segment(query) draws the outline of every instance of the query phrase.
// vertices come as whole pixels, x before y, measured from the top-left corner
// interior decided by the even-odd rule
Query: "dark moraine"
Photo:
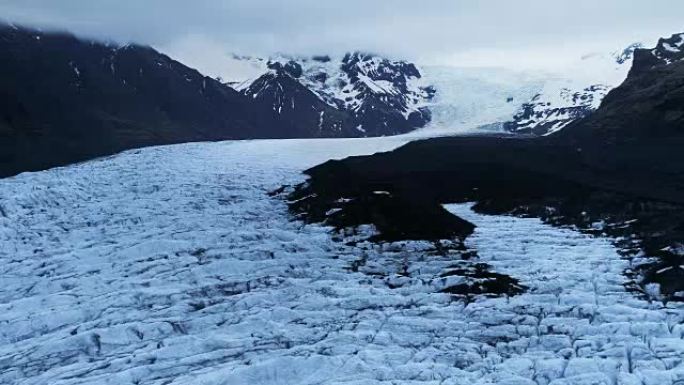
[[[444,236],[442,227],[429,224],[447,221],[440,209],[443,203],[476,201],[478,212],[532,215],[560,225],[574,225],[586,231],[614,236],[626,254],[642,252],[658,260],[631,273],[644,278],[640,283],[658,282],[664,293],[679,299],[684,291],[684,251],[684,86],[684,62],[654,62],[643,59],[652,50],[636,50],[635,65],[625,83],[610,93],[596,113],[568,127],[555,136],[535,139],[524,138],[468,137],[439,138],[410,143],[392,152],[328,162],[306,171],[311,180],[297,188],[291,197],[298,200],[291,205],[293,212],[312,221],[326,220],[321,214],[333,209],[338,217],[353,218],[349,222],[391,223],[392,228],[420,227],[427,235],[412,233],[427,238]],[[378,212],[379,205],[401,207],[402,215],[363,217],[358,212]],[[387,191],[382,203],[368,198],[375,191]]]

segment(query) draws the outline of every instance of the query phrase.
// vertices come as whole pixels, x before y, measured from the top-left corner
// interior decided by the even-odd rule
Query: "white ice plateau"
[[[302,182],[304,169],[332,158],[390,150],[408,141],[407,136],[375,139],[253,141],[186,144],[142,149],[84,163],[0,180],[0,384],[34,385],[101,384],[226,384],[366,384],[671,385],[684,383],[684,309],[675,304],[637,298],[623,287],[630,261],[618,254],[610,239],[589,236],[569,229],[551,227],[536,219],[479,215],[467,203],[445,207],[479,226],[467,242],[494,271],[516,277],[529,290],[511,298],[480,297],[466,303],[439,292],[444,267],[460,262],[459,253],[437,257],[421,242],[379,245],[336,242],[330,228],[293,221],[283,198],[266,194],[282,185]]]

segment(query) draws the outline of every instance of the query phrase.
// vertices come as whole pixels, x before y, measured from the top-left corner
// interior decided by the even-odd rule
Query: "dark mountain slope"
[[[640,49],[635,52],[633,67],[631,68],[630,75],[633,76],[646,72],[658,66],[662,66],[674,63],[684,59],[684,33],[677,33],[668,38],[660,38],[655,48],[651,49]]]
[[[622,85],[609,93],[604,100],[600,109],[586,119],[576,123],[560,134],[558,138],[566,138],[580,142],[604,144],[633,142],[637,141],[656,142],[679,141],[684,140],[684,62],[658,65],[645,70],[635,67]],[[592,138],[601,138],[593,141]]]
[[[675,42],[684,43],[677,34],[667,40],[662,38],[655,49],[640,49],[635,52],[635,61],[628,77],[623,84],[609,93],[604,100],[600,109],[588,117],[571,125],[550,140],[557,144],[567,141],[570,146],[575,147],[581,155],[579,162],[606,181],[615,184],[615,188],[655,199],[684,203],[684,104],[684,55],[674,52]]]
[[[263,75],[256,80],[246,89],[242,91],[249,99],[264,109],[269,110],[278,115],[280,120],[292,127],[293,136],[304,137],[343,137],[358,136],[359,132],[354,129],[354,122],[349,115],[327,104],[309,89],[302,84],[283,67]]]
[[[434,88],[423,85],[422,75],[414,64],[403,61],[396,61],[371,54],[355,52],[333,59],[327,56],[303,57],[280,57],[265,59],[235,56],[235,60],[242,61],[255,68],[261,68],[264,72],[253,81],[234,83],[242,92],[268,106],[286,120],[298,125],[298,130],[315,137],[365,137],[402,134],[424,126],[432,119],[428,105],[435,92]]]
[[[46,33],[3,25],[0,29],[0,50],[3,59],[0,63],[0,177],[28,170],[37,170],[104,155],[135,147],[192,141],[246,138],[294,136],[286,125],[279,121],[275,115],[252,103],[236,91],[147,47],[132,45],[122,47],[80,40],[65,33]]]

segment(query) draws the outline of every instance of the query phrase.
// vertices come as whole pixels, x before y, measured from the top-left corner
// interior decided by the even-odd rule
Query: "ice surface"
[[[501,68],[465,68],[442,66],[426,66],[421,68],[424,75],[423,81],[428,84],[433,84],[437,91],[429,107],[432,112],[432,121],[428,126],[420,130],[425,133],[440,134],[456,134],[476,131],[478,127],[494,123],[510,121],[523,103],[527,102],[541,91],[546,78],[542,75],[514,71]]]
[[[371,139],[254,141],[187,144],[143,149],[67,167],[0,180],[0,384],[422,384],[673,384],[684,379],[682,308],[638,299],[624,291],[622,271],[630,264],[617,254],[610,241],[544,225],[539,220],[477,215],[466,205],[448,205],[448,209],[480,226],[468,242],[495,271],[519,278],[530,291],[514,298],[480,298],[465,304],[437,291],[445,283],[439,272],[460,260],[458,253],[440,257],[427,252],[430,245],[418,242],[384,245],[359,244],[356,248],[334,240],[329,228],[292,221],[283,199],[266,194],[280,186],[303,181],[301,170],[331,158],[389,150],[409,140],[405,137]]]

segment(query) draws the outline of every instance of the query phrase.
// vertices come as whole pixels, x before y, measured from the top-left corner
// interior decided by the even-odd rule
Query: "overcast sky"
[[[635,41],[654,42],[657,37],[684,31],[684,0],[311,0],[0,0],[0,17],[7,21],[49,28],[66,29],[80,35],[118,41],[149,44],[199,69],[212,67],[230,52],[261,55],[277,52],[297,54],[328,53],[335,54],[350,50],[366,50],[428,63],[476,66],[544,67],[556,65],[572,57],[596,51],[614,50]]]

